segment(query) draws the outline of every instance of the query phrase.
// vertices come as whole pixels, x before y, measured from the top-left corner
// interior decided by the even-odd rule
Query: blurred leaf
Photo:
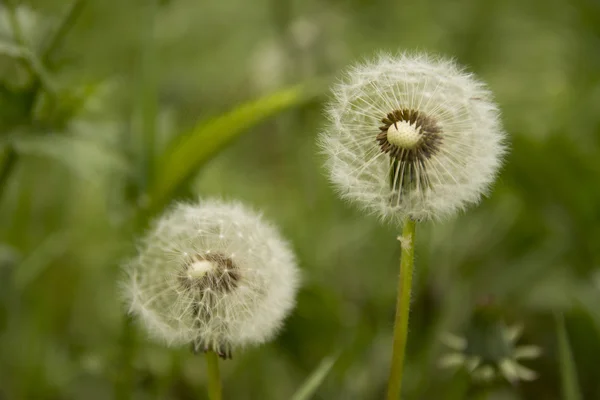
[[[0,276],[2,276],[2,269],[12,269],[20,260],[21,256],[17,250],[8,244],[0,242]]]
[[[0,55],[5,55],[11,57],[18,58],[23,57],[25,52],[23,48],[22,47],[10,42],[0,40]]]
[[[338,357],[336,354],[323,359],[317,368],[307,379],[292,397],[292,400],[308,400],[312,397],[331,370]]]
[[[576,292],[576,302],[582,311],[589,317],[593,324],[600,339],[600,309],[597,304],[600,304],[600,291],[596,287],[592,287],[591,289],[587,286],[578,288]]]
[[[30,253],[16,269],[14,273],[14,282],[15,286],[18,290],[22,290],[45,270],[56,258],[60,256],[68,249],[69,243],[69,234],[65,231],[60,231],[50,235],[42,241],[42,243]]]
[[[72,125],[75,121],[84,119],[89,112],[94,107],[102,106],[102,102],[106,102],[107,93],[110,91],[110,83],[103,81],[96,81],[77,86],[63,88],[58,93],[52,93],[42,92],[37,95],[33,110],[33,114],[36,119],[43,122],[45,126],[51,126],[56,130],[66,129],[67,125]]]
[[[561,379],[562,383],[563,400],[582,400],[578,384],[576,367],[569,342],[563,315],[561,314],[555,316],[558,341],[558,348],[559,354]]]
[[[130,171],[128,164],[116,151],[98,142],[86,138],[70,136],[52,135],[21,135],[12,137],[12,143],[17,152],[23,154],[47,157],[66,166],[80,177],[94,181],[99,175],[104,175],[110,171],[116,171],[126,174]]]
[[[33,30],[38,29],[40,24],[36,22],[38,17],[36,13],[25,7],[20,6],[15,8],[13,3],[9,3],[9,8],[0,8],[0,35],[9,38],[7,50],[11,51],[13,56],[17,56],[22,59],[46,90],[52,94],[55,90],[55,86],[52,82],[49,75],[44,66],[35,53],[35,41],[32,37]],[[13,48],[10,44],[11,40],[17,47]]]
[[[165,152],[158,163],[156,179],[150,193],[150,201],[149,210],[155,211],[167,203],[175,191],[189,180],[201,165],[213,157],[228,144],[252,126],[290,107],[301,104],[309,98],[303,86],[294,86],[238,106],[233,110],[206,122],[199,123],[190,133],[179,140]]]

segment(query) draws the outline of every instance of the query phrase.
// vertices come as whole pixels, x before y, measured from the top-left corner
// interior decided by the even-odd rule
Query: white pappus
[[[295,304],[295,297],[299,284],[299,275],[294,254],[275,228],[264,222],[260,216],[238,203],[225,203],[214,199],[194,204],[178,204],[158,219],[141,242],[138,255],[125,265],[127,276],[124,286],[125,297],[131,313],[138,317],[151,336],[172,345],[191,343],[196,351],[214,351],[224,358],[231,358],[232,349],[251,344],[259,344],[273,337]]]
[[[478,202],[495,178],[505,151],[505,135],[499,119],[499,112],[487,87],[450,60],[423,54],[401,54],[397,56],[382,54],[375,60],[356,65],[348,70],[344,77],[333,87],[334,98],[328,103],[327,114],[330,122],[320,137],[320,146],[327,159],[326,164],[331,181],[344,198],[354,202],[385,220],[399,222],[405,219],[439,219],[449,216],[471,204]]]

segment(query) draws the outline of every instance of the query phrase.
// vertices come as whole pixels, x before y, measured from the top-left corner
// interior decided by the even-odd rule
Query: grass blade
[[[563,396],[563,400],[582,400],[581,394],[579,388],[577,378],[577,372],[568,338],[563,315],[558,313],[555,317],[557,330],[558,346],[558,350],[561,372],[560,370]]]
[[[44,63],[48,62],[51,55],[61,44],[64,38],[75,23],[81,12],[85,3],[84,0],[73,0],[66,11],[60,23],[53,34],[49,38],[48,42],[41,54],[41,59]]]
[[[158,0],[151,0],[146,3],[142,20],[143,32],[140,41],[140,59],[137,71],[138,79],[134,115],[134,132],[135,142],[134,147],[139,158],[138,163],[138,186],[140,193],[147,193],[148,187],[153,178],[155,161],[156,122],[158,113],[158,94],[156,45],[155,34],[156,17],[158,10]]]
[[[244,104],[231,111],[206,122],[198,124],[190,133],[181,138],[165,152],[159,161],[160,168],[156,172],[156,178],[150,193],[149,205],[148,209],[151,213],[157,211],[171,199],[175,191],[186,183],[194,174],[200,166],[214,156],[223,148],[249,128],[266,119],[286,109],[299,104],[308,99],[303,86],[294,86]]]
[[[316,369],[307,379],[292,397],[292,400],[307,400],[311,398],[315,393],[326,377],[329,373],[338,357],[333,355],[323,359],[319,365]]]
[[[70,234],[66,231],[61,231],[51,234],[43,240],[41,244],[28,255],[17,268],[14,275],[14,285],[19,290],[23,290],[49,267],[56,259],[64,254],[68,250],[70,243]]]

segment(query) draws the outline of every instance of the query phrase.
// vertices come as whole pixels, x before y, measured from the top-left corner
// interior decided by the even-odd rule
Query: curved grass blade
[[[178,140],[160,157],[154,183],[150,192],[148,211],[151,213],[160,210],[173,196],[174,192],[188,182],[201,165],[217,154],[222,149],[249,128],[266,119],[288,108],[301,104],[309,98],[303,86],[298,85],[241,105],[233,110],[208,121],[199,124],[188,134]]]

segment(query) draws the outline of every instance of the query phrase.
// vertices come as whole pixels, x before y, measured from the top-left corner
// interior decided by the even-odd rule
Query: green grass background
[[[69,20],[63,18],[71,2],[59,0],[14,1],[23,41],[11,40],[12,27],[3,8],[0,29],[0,399],[113,399],[119,386],[134,399],[205,399],[204,358],[149,342],[142,330],[123,331],[124,308],[119,298],[119,262],[135,251],[134,238],[147,221],[173,199],[212,196],[244,200],[280,226],[297,252],[304,279],[297,306],[277,340],[262,347],[235,352],[234,359],[221,364],[226,399],[289,399],[326,356],[340,355],[314,395],[315,399],[382,399],[388,371],[400,249],[396,239],[400,227],[385,225],[337,199],[326,180],[315,140],[324,123],[323,106],[335,76],[345,66],[381,51],[426,50],[455,58],[489,84],[501,108],[512,148],[492,193],[481,205],[449,221],[419,225],[415,280],[404,390],[406,399],[469,399],[469,376],[439,369],[435,362],[446,350],[439,340],[441,332],[466,332],[479,300],[492,297],[505,323],[525,325],[522,343],[542,346],[544,356],[526,364],[541,375],[536,381],[515,386],[500,383],[491,388],[489,399],[553,399],[600,399],[600,56],[600,4],[594,0],[411,0],[407,1],[277,0],[82,0]],[[570,343],[574,364],[565,361],[565,343]],[[564,315],[565,327],[556,329],[555,314]]]

